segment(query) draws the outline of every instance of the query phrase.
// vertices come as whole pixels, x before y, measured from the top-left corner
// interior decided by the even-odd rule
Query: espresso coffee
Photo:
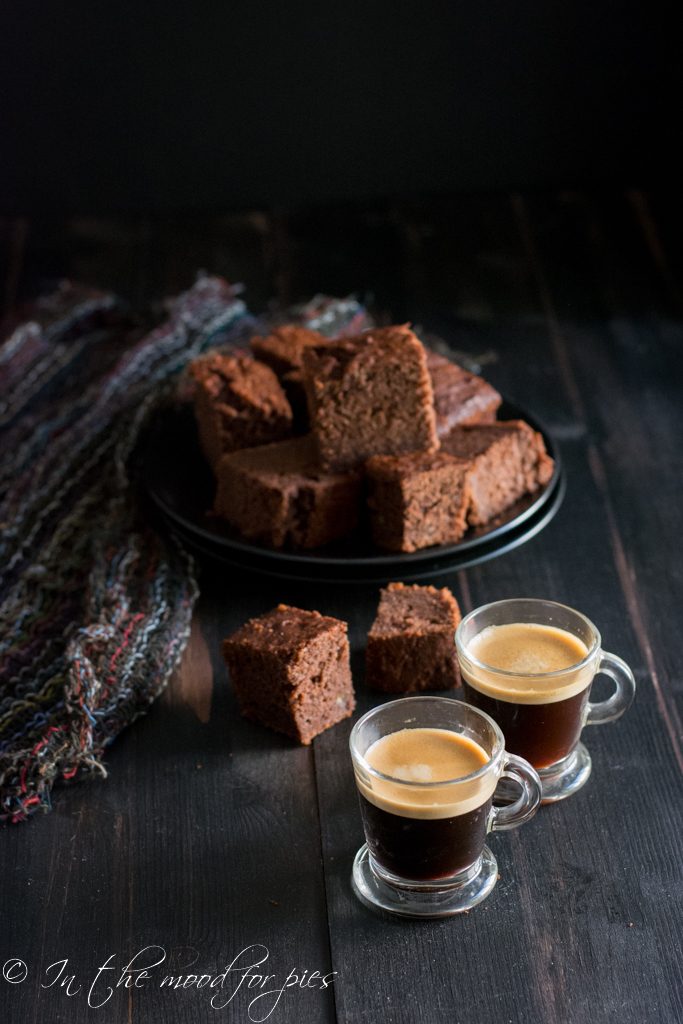
[[[496,778],[492,772],[476,778],[468,778],[488,763],[489,757],[485,750],[470,738],[445,729],[426,728],[400,729],[378,739],[366,750],[366,762],[385,778],[368,777],[358,780],[361,808],[369,850],[376,862],[386,870],[403,879],[422,881],[442,879],[459,873],[476,861],[483,849]]]
[[[586,661],[589,652],[584,642],[574,634],[554,626],[532,623],[511,623],[488,626],[470,640],[460,664],[466,701],[488,714],[498,723],[505,737],[507,750],[525,758],[537,769],[545,768],[566,757],[578,743],[595,668],[594,663]]]

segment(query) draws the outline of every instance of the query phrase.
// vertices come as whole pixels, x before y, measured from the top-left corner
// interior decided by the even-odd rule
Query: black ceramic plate
[[[520,545],[538,533],[555,515],[564,497],[565,485],[559,454],[550,437],[534,417],[515,404],[504,402],[499,413],[500,419],[524,419],[542,433],[548,451],[555,461],[554,475],[542,490],[523,499],[487,527],[469,531],[459,544],[438,546],[407,554],[386,553],[377,548],[364,536],[352,535],[333,545],[311,551],[289,551],[275,550],[246,540],[224,523],[206,514],[213,501],[214,486],[213,478],[200,449],[192,411],[187,407],[166,409],[150,427],[142,445],[143,471],[148,493],[172,529],[201,555],[270,575],[324,582],[381,582],[393,578],[414,579],[431,576],[480,563]]]

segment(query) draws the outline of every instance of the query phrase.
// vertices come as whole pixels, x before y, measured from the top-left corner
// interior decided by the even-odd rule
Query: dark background
[[[681,169],[671,152],[679,131],[677,34],[659,6],[640,2],[500,0],[472,3],[443,0],[327,3],[323,0],[195,2],[176,8],[156,0],[104,4],[83,0],[60,4],[31,1],[3,4],[0,16],[0,210],[2,214],[148,212],[288,206],[401,194],[437,194],[451,191],[615,184],[644,187],[675,180]]]

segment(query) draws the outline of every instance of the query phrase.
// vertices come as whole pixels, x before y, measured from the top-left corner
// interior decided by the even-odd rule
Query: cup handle
[[[500,781],[507,780],[517,784],[521,790],[520,795],[513,803],[502,806],[493,805],[490,831],[507,830],[515,828],[532,818],[540,806],[542,797],[542,786],[540,778],[534,768],[525,760],[518,756],[506,753],[503,770]]]
[[[635,695],[636,683],[632,672],[628,665],[619,657],[610,653],[602,652],[596,674],[602,673],[610,677],[614,682],[616,686],[614,693],[604,701],[597,703],[588,702],[585,723],[589,725],[600,725],[616,720],[630,707]]]

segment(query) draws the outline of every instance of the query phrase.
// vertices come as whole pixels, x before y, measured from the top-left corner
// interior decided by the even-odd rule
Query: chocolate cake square
[[[324,344],[326,339],[319,332],[294,324],[286,324],[275,328],[266,336],[256,336],[250,340],[250,346],[256,358],[271,367],[278,376],[282,376],[302,368],[303,364],[304,352],[308,347]]]
[[[307,745],[319,733],[352,714],[355,704],[350,667],[347,624],[338,619],[280,604],[277,608],[248,622],[223,642],[223,652],[242,715]]]
[[[295,324],[285,324],[275,328],[266,337],[256,336],[249,343],[256,358],[271,367],[278,376],[292,408],[296,432],[308,432],[309,426],[306,391],[303,376],[303,362],[305,350],[310,347],[324,345],[326,341],[325,337],[318,332]]]
[[[357,525],[361,495],[361,478],[359,473],[331,473],[321,470],[317,462],[315,444],[308,436],[225,455],[217,466],[217,491],[214,506],[214,513],[232,524],[247,538],[278,548],[287,545],[297,548],[312,548],[324,545],[349,533]]]
[[[461,615],[456,600],[447,588],[437,589],[431,586],[407,585],[399,582],[390,584],[382,590],[377,615],[369,633],[366,652],[366,683],[372,688],[386,692],[409,692],[450,689],[459,685],[460,679],[454,637]]]
[[[524,495],[533,492],[548,482],[552,476],[554,464],[547,452],[541,435],[522,420],[498,422],[494,424],[457,428],[442,440],[442,450],[472,463],[470,478],[470,501],[467,521],[472,525],[483,525],[508,508]]]
[[[441,355],[428,349],[427,354],[427,363],[433,388],[437,435],[441,438],[447,435],[455,426],[494,422],[502,400],[500,395],[488,382]]]
[[[318,448],[321,463],[326,469],[342,470],[354,468],[371,456],[435,450],[439,445],[436,431],[432,389],[423,346],[407,325],[369,330],[361,335],[307,348],[304,353],[304,366],[311,426]]]
[[[194,361],[189,366],[190,376],[194,382],[193,391],[195,413],[201,444],[208,461],[214,469],[222,454],[284,439],[292,434],[292,411],[284,392],[275,374],[270,368],[248,356],[213,352]]]
[[[410,552],[437,544],[455,543],[461,539],[467,528],[467,513],[469,502],[469,461],[438,451],[397,456],[376,456],[367,460],[368,496],[372,533],[375,543],[388,550]]]

